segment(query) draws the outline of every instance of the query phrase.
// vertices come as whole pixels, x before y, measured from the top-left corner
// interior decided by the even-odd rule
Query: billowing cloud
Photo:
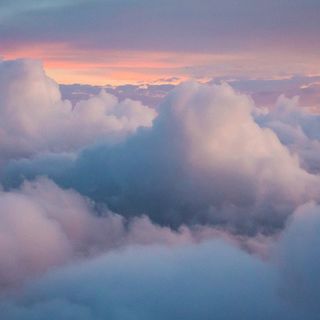
[[[96,201],[107,203],[111,209],[126,216],[146,214],[155,222],[176,227],[182,224],[216,224],[241,233],[272,232],[282,228],[286,219],[296,206],[310,200],[318,199],[320,194],[320,180],[318,176],[307,172],[300,166],[298,157],[290,152],[271,129],[259,127],[253,116],[255,108],[252,100],[247,96],[236,92],[227,84],[208,86],[189,82],[179,86],[171,92],[158,108],[159,114],[151,128],[142,129],[121,143],[114,145],[101,144],[83,150],[77,158],[55,164],[51,157],[31,161],[27,160],[13,163],[7,167],[4,181],[8,187],[20,177],[31,177],[46,174],[63,186],[72,187]],[[48,160],[56,170],[46,170]]]
[[[277,135],[283,144],[287,146],[291,151],[299,155],[300,164],[309,171],[318,173],[320,169],[320,129],[320,115],[309,111],[305,108],[299,107],[299,97],[297,96],[291,99],[281,95],[278,99],[274,108],[266,112],[257,112],[256,120],[261,126],[271,128]]]
[[[117,98],[103,91],[87,100],[78,102],[73,108],[69,100],[62,100],[58,84],[51,79],[47,77],[40,63],[35,61],[23,60],[0,61],[0,141],[1,161],[30,155],[41,152],[68,152],[76,150],[103,137],[111,142],[127,135],[141,126],[150,126],[156,114],[154,110],[147,107],[138,102],[127,99],[119,102]]]
[[[100,247],[113,246],[124,232],[123,219],[105,211],[106,216],[100,219],[93,214],[92,204],[72,191],[64,191],[60,189],[51,182],[46,180],[41,180],[34,183],[26,183],[18,190],[9,193],[1,192],[0,197],[0,253],[2,258],[0,264],[0,276],[1,288],[18,284],[26,278],[36,275],[45,271],[50,267],[60,265],[78,257],[90,255],[91,251],[99,251]]]
[[[29,320],[41,319],[49,314],[52,319],[74,319],[95,320],[108,318],[113,320],[134,319],[206,319],[210,318],[230,320],[242,318],[249,319],[316,319],[317,315],[294,304],[282,296],[278,286],[276,268],[270,264],[261,261],[220,241],[215,241],[194,245],[171,248],[160,246],[132,247],[120,252],[109,254],[96,259],[49,274],[42,279],[29,285],[16,301],[12,299],[0,305],[1,314],[7,318]]]
[[[317,248],[320,239],[319,234],[320,208],[312,202],[296,210],[279,240],[275,245],[271,259],[264,261],[221,240],[206,241],[199,244],[183,242],[175,246],[149,244],[145,246],[129,246],[123,250],[110,252],[101,256],[49,272],[43,277],[26,285],[23,290],[4,297],[0,305],[1,314],[8,319],[27,320],[42,319],[49,314],[52,319],[70,319],[77,318],[86,320],[113,319],[175,319],[183,317],[185,319],[205,319],[210,318],[232,320],[241,317],[248,319],[317,319],[319,309],[318,304],[319,292]]]
[[[280,98],[272,110],[258,109],[250,97],[235,90],[227,84],[205,85],[194,82],[187,82],[177,86],[161,102],[156,111],[131,100],[117,98],[103,91],[73,104],[61,98],[58,85],[46,76],[39,64],[27,61],[0,62],[0,119],[1,181],[3,188],[0,193],[0,315],[9,320],[70,319],[97,320],[106,319],[225,319],[269,319],[284,320],[317,319],[319,294],[317,246],[319,242],[320,208],[320,180],[316,154],[320,137],[319,116],[299,107],[297,99]]]

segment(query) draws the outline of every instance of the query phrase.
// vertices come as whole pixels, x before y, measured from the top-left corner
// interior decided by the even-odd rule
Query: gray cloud
[[[215,241],[194,245],[171,248],[154,246],[129,248],[122,252],[112,253],[93,260],[52,273],[26,287],[18,301],[4,302],[0,305],[1,314],[7,318],[29,320],[41,319],[45,316],[54,319],[69,319],[76,318],[88,320],[109,319],[189,319],[237,319],[241,318],[250,319],[316,319],[316,314],[302,309],[280,296],[277,280],[277,271],[274,266],[263,262],[220,241]]]
[[[151,2],[143,0],[135,1],[96,0],[94,1],[65,1],[53,6],[51,2],[46,2],[40,7],[32,2],[27,7],[24,3],[18,6],[6,1],[1,3],[8,13],[2,17],[0,39],[7,41],[8,45],[23,42],[38,41],[47,42],[67,42],[79,47],[90,48],[155,50],[169,51],[178,50],[214,52],[247,50],[249,48],[265,48],[276,43],[282,46],[295,47],[298,40],[301,47],[307,47],[318,38],[319,23],[318,18],[320,8],[318,2],[314,0],[304,1],[259,1],[247,0],[240,3],[232,0],[222,2],[204,0],[200,2],[189,0],[182,3],[178,1],[171,1]],[[303,26],[298,25],[295,21],[304,21]]]
[[[8,319],[31,320],[46,318],[97,320],[104,319],[175,319],[183,317],[185,319],[206,319],[210,318],[231,320],[240,318],[251,319],[317,319],[319,308],[318,304],[319,292],[318,270],[319,262],[317,248],[319,241],[319,224],[320,210],[318,205],[310,203],[297,209],[288,223],[282,235],[274,245],[273,254],[270,260],[263,261],[221,240],[212,240],[198,244],[186,242],[173,246],[163,245],[129,246],[124,250],[110,252],[95,258],[52,271],[41,278],[26,285],[23,290],[3,297],[0,306],[1,314]]]

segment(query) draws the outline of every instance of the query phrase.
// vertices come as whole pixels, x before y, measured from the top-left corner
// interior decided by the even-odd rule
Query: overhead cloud
[[[320,104],[320,88],[319,84],[320,80],[320,76],[295,75],[295,76],[276,79],[271,79],[238,77],[232,77],[228,76],[215,78],[209,82],[212,83],[218,83],[221,81],[226,81],[234,88],[250,95],[254,100],[257,106],[261,106],[273,108],[279,96],[284,95],[291,98],[299,95],[299,100],[302,106],[315,109],[317,110]]]
[[[62,100],[58,84],[51,79],[47,77],[40,63],[36,61],[24,60],[16,60],[14,61],[0,61],[0,150],[1,154],[0,159],[2,163],[10,159],[33,155],[40,152],[71,152],[94,142],[99,138],[113,142],[133,132],[140,126],[150,126],[156,114],[154,110],[147,107],[138,102],[127,99],[119,102],[117,98],[103,91],[87,100],[78,102],[73,108],[69,100]]]
[[[83,150],[76,158],[62,161],[50,156],[29,160],[13,162],[7,167],[3,180],[7,187],[14,185],[23,177],[33,178],[38,175],[47,175],[63,186],[73,188],[96,201],[106,203],[111,209],[128,217],[145,214],[155,222],[176,228],[183,224],[206,224],[219,225],[236,233],[253,234],[261,232],[266,234],[276,232],[282,228],[287,218],[297,206],[307,201],[320,199],[320,178],[301,168],[298,157],[289,151],[272,130],[258,125],[253,116],[256,110],[253,102],[248,96],[238,93],[226,84],[209,86],[188,82],[175,88],[158,108],[159,114],[152,127],[141,129],[121,143],[112,146],[102,143]]]

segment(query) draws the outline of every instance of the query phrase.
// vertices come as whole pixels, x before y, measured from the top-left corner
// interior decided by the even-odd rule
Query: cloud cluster
[[[284,320],[317,319],[319,311],[320,284],[318,280],[319,259],[317,249],[320,242],[320,181],[317,152],[320,137],[319,116],[300,109],[297,100],[280,97],[274,109],[265,111],[257,108],[250,97],[235,90],[227,84],[207,85],[191,82],[181,84],[169,93],[155,111],[131,100],[120,100],[104,92],[74,104],[61,98],[57,84],[47,77],[39,64],[27,61],[0,62],[0,119],[1,181],[3,188],[0,193],[0,315],[9,320],[68,319],[99,320],[107,318],[112,320],[177,319],[279,319]]]
[[[103,247],[114,244],[124,232],[123,222],[119,216],[109,214],[104,219],[95,217],[90,203],[74,192],[61,190],[51,182],[43,179],[33,183],[26,183],[18,190],[10,192],[1,192],[0,197],[0,253],[1,257],[0,268],[1,289],[17,284],[29,277],[42,273],[50,267],[57,266],[78,257],[90,255],[91,251],[97,251]]]
[[[264,261],[224,241],[214,240],[196,243],[165,228],[161,237],[147,235],[147,243],[129,240],[125,249],[114,251],[117,246],[116,241],[110,241],[118,229],[109,221],[109,234],[97,232],[98,228],[106,228],[103,222],[96,223],[94,229],[88,216],[82,225],[83,215],[80,208],[89,206],[74,192],[60,190],[50,182],[42,180],[36,185],[27,185],[18,192],[6,196],[22,196],[31,200],[38,192],[36,203],[42,203],[47,209],[46,225],[47,235],[40,237],[40,229],[29,230],[28,236],[33,235],[38,240],[34,244],[39,250],[39,244],[48,249],[47,256],[52,258],[56,253],[45,238],[52,238],[53,227],[69,230],[65,234],[75,241],[85,237],[81,236],[89,230],[92,237],[104,236],[103,245],[113,243],[113,251],[87,260],[83,260],[57,270],[52,270],[41,278],[30,282],[20,291],[3,296],[0,305],[1,315],[7,319],[18,320],[34,320],[48,317],[54,319],[71,319],[98,320],[106,318],[113,319],[176,319],[182,317],[186,319],[204,319],[211,318],[232,320],[241,317],[252,319],[317,319],[319,309],[318,302],[320,290],[318,278],[319,262],[317,248],[319,241],[320,207],[313,203],[299,207],[292,216],[279,240],[275,242],[271,251],[271,259]],[[30,251],[30,241],[26,237],[22,245],[26,250],[19,253],[25,257],[35,258],[35,253],[46,256],[43,251]],[[57,211],[52,216],[53,208],[58,209],[57,200],[66,205],[66,212]],[[140,239],[146,224],[142,224],[136,230]],[[48,198],[48,190],[55,200],[51,203],[43,194]],[[27,270],[25,264],[19,265],[23,271]],[[23,226],[24,220],[14,223]],[[177,242],[178,237],[182,237],[183,241]],[[18,202],[11,203],[11,209]],[[79,215],[75,220],[71,215]],[[72,208],[77,211],[70,214]],[[158,239],[152,243],[152,237]],[[5,200],[1,199],[1,207]],[[160,237],[167,241],[159,241]]]
[[[277,100],[275,107],[267,112],[258,112],[256,116],[256,120],[261,126],[270,128],[276,133],[282,143],[288,147],[292,152],[298,154],[301,165],[307,170],[314,173],[318,173],[320,170],[320,120],[320,114],[308,112],[305,108],[299,107],[299,97],[297,96],[291,99],[281,95]]]
[[[159,114],[152,127],[139,130],[124,141],[114,145],[102,143],[85,149],[75,158],[64,161],[58,161],[50,156],[30,161],[26,160],[12,163],[8,166],[3,180],[8,187],[18,181],[22,176],[32,178],[38,175],[47,175],[63,186],[73,188],[99,202],[104,202],[114,211],[128,217],[144,214],[148,215],[154,222],[176,228],[183,224],[209,224],[218,225],[238,233],[253,234],[260,232],[267,234],[276,232],[282,228],[287,218],[297,206],[307,201],[320,199],[320,178],[301,167],[298,156],[292,153],[279,139],[273,130],[258,125],[253,115],[255,108],[252,101],[248,96],[238,93],[226,84],[209,86],[188,82],[175,88],[158,108]]]
[[[282,235],[281,240],[277,248],[277,259],[281,272],[282,290],[282,294],[296,304],[317,314],[319,314],[320,283],[319,276],[320,260],[319,256],[320,234],[320,205],[313,202],[304,205],[298,208],[290,219],[287,226]]]
[[[76,150],[102,138],[111,142],[127,135],[141,126],[151,126],[152,121],[156,114],[154,110],[147,107],[138,102],[127,99],[119,102],[117,98],[103,91],[87,100],[78,102],[73,108],[69,100],[62,100],[58,84],[48,78],[39,62],[26,60],[16,60],[14,61],[0,61],[0,141],[1,162],[3,163],[9,159],[29,156],[41,152],[68,152]]]

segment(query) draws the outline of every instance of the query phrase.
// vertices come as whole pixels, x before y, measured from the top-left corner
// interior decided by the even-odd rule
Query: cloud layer
[[[287,218],[297,206],[311,200],[320,199],[320,180],[318,176],[309,172],[302,167],[298,155],[291,152],[279,139],[275,132],[265,125],[261,126],[257,123],[254,116],[256,109],[252,101],[248,96],[238,93],[226,84],[210,86],[189,82],[175,88],[158,108],[159,114],[152,127],[139,130],[123,141],[113,145],[103,143],[84,149],[76,158],[65,160],[48,156],[29,161],[25,160],[11,163],[6,170],[4,181],[7,187],[16,184],[20,177],[32,178],[38,175],[48,175],[61,185],[73,188],[99,202],[106,203],[111,209],[128,217],[146,214],[155,222],[177,228],[183,224],[208,224],[219,225],[238,233],[273,233],[282,228]]]
[[[227,84],[209,85],[187,82],[174,88],[155,110],[132,100],[118,99],[103,91],[74,104],[61,98],[58,85],[46,76],[39,63],[19,60],[0,62],[0,149],[1,153],[0,232],[0,314],[9,320],[69,319],[98,320],[107,318],[117,320],[172,319],[269,319],[284,320],[317,319],[319,311],[318,302],[320,295],[318,247],[320,222],[320,186],[318,150],[320,141],[319,116],[299,107],[298,99],[279,98],[274,108],[267,110],[258,108],[250,97],[237,91]]]

